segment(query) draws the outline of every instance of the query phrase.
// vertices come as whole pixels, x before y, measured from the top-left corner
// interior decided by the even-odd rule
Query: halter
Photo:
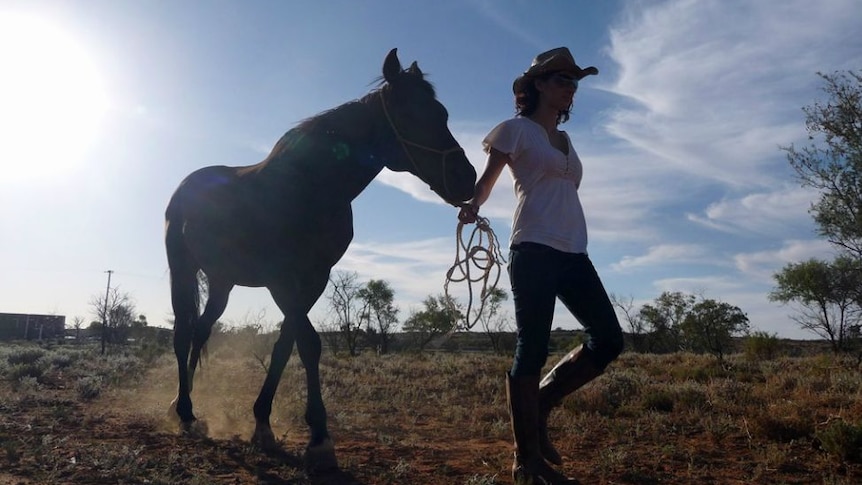
[[[384,92],[381,88],[380,96],[382,107],[387,120],[396,138],[401,145],[407,157],[420,177],[424,172],[416,162],[412,156],[408,147],[409,146],[440,155],[442,158],[442,172],[443,188],[448,196],[450,193],[447,183],[446,170],[446,158],[451,153],[460,152],[464,152],[463,148],[457,144],[453,147],[445,150],[441,150],[423,145],[417,143],[406,139],[401,135],[388,111],[387,105],[384,98]],[[447,200],[450,204],[457,205]]]

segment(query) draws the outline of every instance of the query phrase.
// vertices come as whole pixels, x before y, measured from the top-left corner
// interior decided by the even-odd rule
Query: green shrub
[[[7,378],[14,381],[18,381],[23,378],[31,378],[38,379],[43,376],[47,369],[47,363],[41,360],[37,360],[36,362],[28,363],[19,363],[7,366],[6,374]]]
[[[36,377],[22,376],[16,382],[14,388],[20,393],[35,393],[41,390],[41,386]]]
[[[100,394],[102,389],[102,378],[98,376],[87,376],[79,379],[76,383],[76,389],[79,397],[83,400],[89,400],[97,398]]]
[[[662,389],[651,389],[644,393],[641,400],[643,408],[647,410],[669,413],[673,411],[674,407],[674,399],[670,392]]]
[[[774,404],[760,411],[751,421],[751,431],[757,436],[772,441],[786,443],[796,440],[813,436],[815,419],[810,408],[797,403],[787,401]]]
[[[618,409],[628,402],[636,398],[640,394],[640,390],[642,386],[641,381],[635,373],[625,370],[610,373],[605,376],[599,381],[603,386],[603,393],[606,403],[614,409]]]
[[[495,485],[500,483],[497,475],[485,475],[475,474],[468,478],[464,485]]]
[[[781,344],[776,334],[772,334],[762,331],[756,331],[749,335],[744,342],[744,353],[747,358],[751,360],[770,360],[778,356],[780,350]]]
[[[815,436],[820,442],[823,449],[829,454],[837,457],[842,460],[856,462],[862,462],[862,426],[848,423],[841,420],[837,420],[832,422],[823,429],[816,432]]]
[[[709,409],[709,398],[703,385],[691,381],[687,381],[679,384],[673,388],[672,397],[673,401],[679,404],[676,409],[685,409],[699,411]]]
[[[70,366],[77,360],[77,356],[74,354],[63,352],[56,352],[51,354],[50,358],[50,362],[53,367],[59,369],[64,369]]]
[[[713,379],[726,378],[730,376],[730,372],[723,366],[721,362],[715,359],[704,360],[691,358],[689,357],[684,361],[670,367],[669,372],[671,376],[677,380],[689,380],[701,383],[705,383]]]
[[[6,355],[7,360],[10,365],[25,364],[34,364],[45,355],[45,351],[43,349],[34,347],[30,347],[26,348],[20,348],[14,349]]]

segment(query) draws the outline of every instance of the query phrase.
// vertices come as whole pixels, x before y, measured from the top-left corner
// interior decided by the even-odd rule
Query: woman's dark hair
[[[556,73],[551,72],[538,77],[533,80],[525,83],[525,89],[515,95],[515,102],[516,114],[520,116],[529,116],[537,109],[540,94],[534,83],[535,80],[547,80]],[[568,108],[559,112],[557,118],[557,125],[564,123],[570,118],[571,104]]]

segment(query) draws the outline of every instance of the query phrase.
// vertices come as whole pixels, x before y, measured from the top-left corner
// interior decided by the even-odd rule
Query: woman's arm
[[[489,152],[489,154],[484,171],[477,182],[475,188],[474,197],[462,207],[458,217],[461,222],[469,224],[475,222],[479,212],[479,208],[489,197],[493,188],[503,169],[510,160],[508,155],[492,147]]]

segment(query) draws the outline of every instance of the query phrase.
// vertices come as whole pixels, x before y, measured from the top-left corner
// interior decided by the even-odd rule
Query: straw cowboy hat
[[[559,47],[542,53],[536,56],[533,60],[530,68],[517,78],[515,80],[513,84],[513,92],[517,94],[524,91],[529,81],[544,74],[555,72],[562,72],[570,75],[575,79],[579,80],[589,75],[598,75],[598,69],[593,66],[583,69],[578,66],[568,48],[564,47]]]

